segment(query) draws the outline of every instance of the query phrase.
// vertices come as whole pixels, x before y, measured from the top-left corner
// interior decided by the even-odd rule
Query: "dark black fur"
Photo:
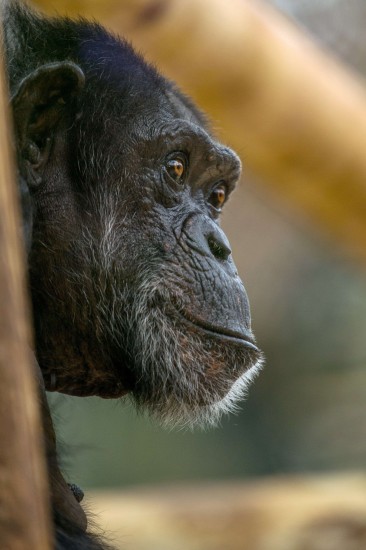
[[[15,1],[5,6],[4,21],[7,64],[14,121],[26,245],[29,252],[30,285],[34,312],[37,360],[42,373],[40,387],[55,526],[56,549],[99,549],[107,547],[86,531],[86,520],[82,509],[59,471],[56,455],[56,439],[43,388],[76,395],[95,395],[111,398],[127,394],[165,422],[213,423],[230,408],[257,370],[260,356],[251,332],[249,306],[246,294],[232,261],[229,244],[218,223],[221,204],[233,190],[240,173],[240,161],[232,151],[211,138],[204,117],[181,92],[141,58],[128,43],[113,36],[95,23],[42,18]],[[170,172],[172,162],[184,167],[182,179]]]

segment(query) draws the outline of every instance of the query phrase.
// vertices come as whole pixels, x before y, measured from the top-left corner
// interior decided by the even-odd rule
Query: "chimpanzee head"
[[[234,264],[228,240],[219,225],[219,216],[240,176],[241,164],[235,153],[212,138],[204,118],[191,102],[133,51],[127,43],[112,36],[96,25],[66,20],[46,20],[17,8],[18,27],[24,31],[15,39],[8,36],[9,67],[20,173],[30,189],[35,210],[32,246],[29,259],[37,354],[48,389],[81,396],[94,395],[110,398],[130,394],[136,402],[166,422],[189,424],[215,422],[223,412],[230,410],[258,368],[260,356],[251,331],[248,298]]]

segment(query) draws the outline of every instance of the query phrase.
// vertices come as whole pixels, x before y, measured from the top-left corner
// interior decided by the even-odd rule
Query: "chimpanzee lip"
[[[178,316],[188,324],[193,327],[216,337],[224,338],[243,345],[254,352],[260,353],[260,351],[251,338],[246,334],[219,326],[214,325],[200,318],[194,317],[186,312],[175,307],[175,311]]]

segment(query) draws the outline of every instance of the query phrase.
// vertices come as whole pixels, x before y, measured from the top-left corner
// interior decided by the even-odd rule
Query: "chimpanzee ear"
[[[31,169],[32,174],[26,174],[27,181],[32,186],[29,176],[33,177],[35,184],[37,179],[37,174],[47,161],[49,154],[53,136],[61,119],[66,116],[76,116],[77,97],[83,88],[85,78],[81,69],[75,64],[71,62],[57,62],[44,65],[34,71],[21,82],[11,101],[13,110],[15,131],[17,142],[18,154],[21,164],[27,163],[27,172]]]

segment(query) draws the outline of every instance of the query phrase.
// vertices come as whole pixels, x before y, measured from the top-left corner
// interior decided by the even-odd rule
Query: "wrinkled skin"
[[[211,398],[206,391],[210,384],[215,400],[224,397],[232,384],[257,358],[255,350],[248,345],[251,341],[249,308],[244,289],[232,261],[227,240],[217,224],[217,213],[209,203],[210,194],[218,181],[225,181],[229,191],[234,187],[241,165],[232,152],[213,141],[203,129],[164,99],[146,110],[142,96],[129,119],[123,126],[113,122],[103,135],[113,161],[110,168],[83,183],[65,177],[57,162],[50,163],[46,180],[52,182],[51,190],[46,185],[37,193],[38,219],[35,230],[35,244],[31,257],[31,270],[38,342],[38,355],[49,388],[79,395],[101,395],[105,397],[117,397],[129,390],[147,403],[159,401],[150,380],[164,367],[156,356],[146,365],[146,356],[138,358],[149,331],[144,327],[145,334],[141,334],[141,326],[153,311],[156,325],[150,340],[155,339],[160,357],[168,343],[159,340],[166,324],[177,333],[171,338],[181,340],[181,348],[191,349],[190,337],[197,342],[194,357],[180,367],[184,370],[197,370],[202,388],[197,397],[206,405]],[[165,158],[175,151],[184,151],[189,157],[188,177],[182,185],[170,180],[164,169]],[[68,208],[59,209],[60,196],[54,186],[56,172],[64,176],[58,184]],[[63,144],[75,139],[60,138],[59,158],[62,164],[69,161]],[[178,365],[171,365],[168,381],[173,392],[175,384],[174,368],[179,373]],[[81,148],[88,129],[77,128]],[[191,399],[187,382],[186,395],[179,395],[180,400]],[[136,299],[142,312],[140,318],[136,318]],[[141,295],[147,302],[140,304]]]
[[[197,122],[164,99],[146,111],[142,96],[136,100],[141,106],[123,127],[113,123],[102,136],[110,148],[113,143],[113,166],[80,189],[80,180],[67,179],[56,162],[51,164],[47,180],[53,183],[51,189],[44,185],[37,195],[38,219],[31,259],[31,271],[38,343],[38,355],[48,388],[78,395],[98,395],[115,398],[131,391],[137,400],[154,408],[172,395],[175,410],[179,402],[193,407],[210,404],[225,397],[235,380],[256,363],[258,356],[252,342],[248,301],[230,254],[229,244],[217,221],[217,212],[209,203],[211,191],[219,181],[225,181],[229,193],[234,187],[240,172],[240,162],[233,152],[213,141]],[[189,157],[188,175],[184,184],[173,182],[164,169],[165,158],[175,151],[184,151]],[[58,209],[61,197],[53,188],[57,172],[63,173],[59,185],[68,208]],[[71,139],[60,139],[60,159],[65,162],[63,145]],[[82,141],[88,131],[78,127]],[[185,371],[185,384],[182,388],[182,371]],[[164,380],[165,392],[161,395],[161,384]],[[186,376],[191,369],[195,376]],[[52,224],[48,218],[52,210]],[[192,394],[197,403],[191,403]]]
[[[233,263],[229,243],[219,224],[220,211],[237,184],[241,168],[238,156],[211,136],[204,117],[190,101],[135,53],[128,44],[113,37],[97,25],[63,19],[45,20],[14,2],[4,9],[5,40],[18,163],[19,190],[22,200],[24,233],[27,248],[36,340],[36,370],[41,372],[40,392],[56,531],[56,548],[102,549],[100,541],[85,534],[86,518],[59,471],[56,458],[56,439],[43,388],[80,396],[96,395],[110,399],[130,395],[138,407],[145,407],[164,423],[186,425],[216,423],[222,414],[231,410],[260,366],[260,354],[251,331],[249,306],[246,292]]]

